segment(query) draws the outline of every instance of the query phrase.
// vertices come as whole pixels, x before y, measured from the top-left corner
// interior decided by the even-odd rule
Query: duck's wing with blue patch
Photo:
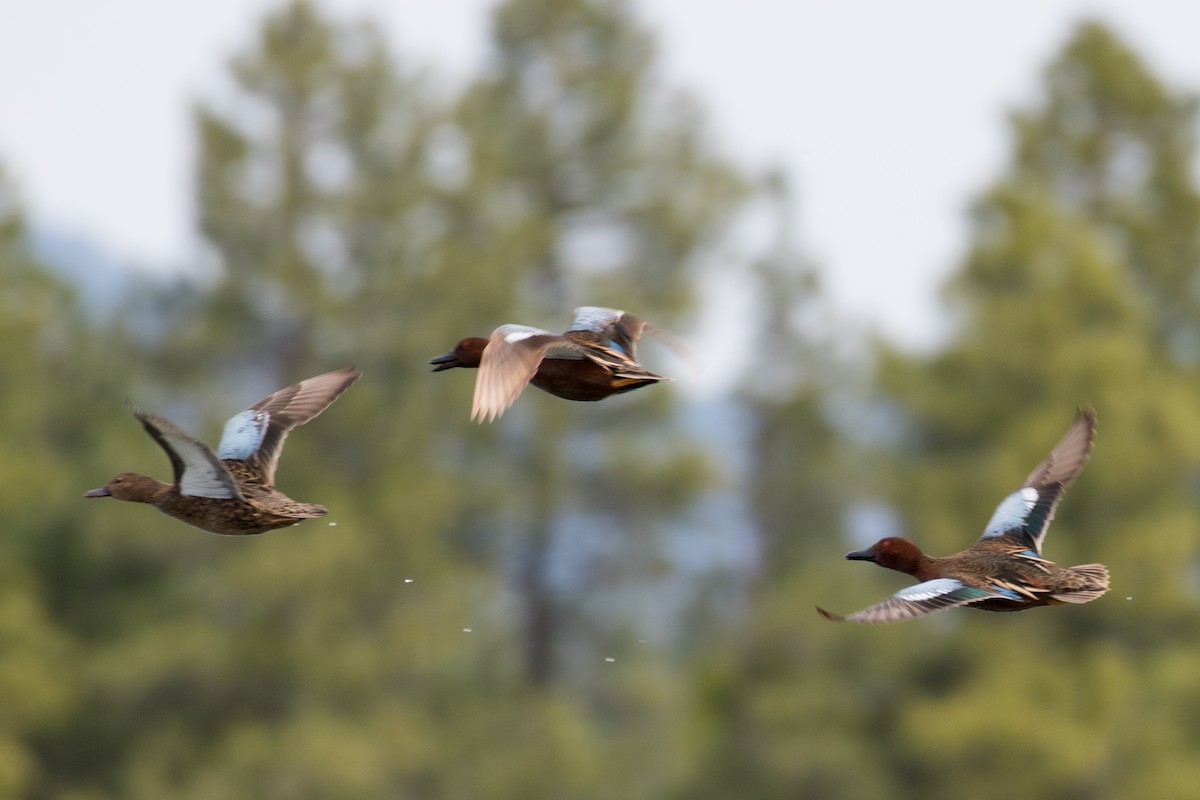
[[[1010,537],[1036,556],[1040,556],[1046,531],[1066,488],[1081,473],[1089,458],[1094,444],[1096,424],[1096,413],[1090,409],[1080,409],[1071,427],[1045,460],[1031,472],[1020,488],[1001,501],[980,538]]]
[[[589,338],[618,353],[633,362],[638,363],[636,345],[643,333],[649,333],[666,345],[682,359],[695,366],[697,361],[691,351],[673,335],[622,310],[591,306],[575,308],[575,317],[568,334],[587,334]]]
[[[560,358],[584,358],[586,350],[569,338],[540,329],[516,324],[506,324],[497,328],[492,334],[482,355],[474,392],[471,418],[480,422],[493,420],[504,412],[513,403],[536,373],[543,359],[548,356]]]
[[[925,615],[937,610],[968,604],[1004,595],[980,587],[968,585],[957,579],[949,578],[938,578],[904,588],[886,599],[855,613],[844,616],[834,614],[818,607],[818,611],[822,617],[830,621],[848,621],[866,624],[885,624],[905,621]]]
[[[615,350],[633,361],[637,361],[636,344],[642,333],[647,327],[646,323],[636,317],[621,310],[594,306],[584,306],[574,309],[574,319],[568,332],[594,334],[601,344]]]
[[[289,432],[319,415],[362,374],[354,368],[345,368],[303,380],[273,393],[227,421],[217,453],[219,458],[245,461],[256,470],[265,486],[274,487],[276,469],[283,445]]]
[[[175,484],[181,495],[225,499],[243,499],[236,483],[219,459],[208,446],[188,434],[165,418],[140,411],[131,405],[130,409],[150,436],[155,440],[168,456],[172,465]]]

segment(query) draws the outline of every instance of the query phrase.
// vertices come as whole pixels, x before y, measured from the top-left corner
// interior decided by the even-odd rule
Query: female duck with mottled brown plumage
[[[168,455],[173,467],[174,483],[167,484],[149,476],[122,472],[102,487],[86,492],[85,498],[112,497],[121,500],[151,504],[169,516],[212,533],[231,535],[256,534],[291,525],[305,519],[324,516],[327,512],[324,506],[294,501],[275,488],[275,474],[282,447],[289,432],[319,415],[361,375],[356,369],[347,368],[310,378],[275,392],[231,418],[225,426],[217,453],[163,417],[131,409],[148,433]]]

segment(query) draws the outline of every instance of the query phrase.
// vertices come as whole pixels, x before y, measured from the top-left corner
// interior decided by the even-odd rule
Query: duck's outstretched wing
[[[697,361],[689,349],[673,335],[622,310],[592,306],[584,306],[574,309],[575,316],[568,333],[592,333],[599,343],[618,352],[634,362],[638,361],[636,346],[643,332],[649,333],[672,349],[677,355],[694,366]]]
[[[566,337],[533,327],[515,324],[506,324],[497,328],[492,334],[481,358],[472,404],[471,419],[480,422],[493,420],[510,407],[536,373],[543,359],[549,352],[558,357],[583,358],[587,350]]]
[[[1068,431],[1047,457],[1029,475],[1020,488],[1001,501],[980,538],[1010,537],[1039,557],[1045,534],[1065,489],[1081,473],[1089,458],[1094,444],[1096,427],[1096,415],[1093,409],[1080,409]]]
[[[225,499],[243,499],[236,483],[220,460],[207,445],[191,436],[170,421],[160,416],[144,412],[130,406],[130,410],[141,423],[146,431],[166,453],[172,464],[175,485],[181,495]]]
[[[646,323],[636,317],[621,310],[594,306],[583,306],[575,309],[573,322],[568,332],[584,332],[594,334],[601,344],[617,351],[632,360],[637,361],[636,344],[643,331],[647,327]]]
[[[279,390],[227,420],[217,454],[220,459],[245,460],[260,476],[265,486],[273,487],[280,453],[289,432],[319,415],[362,374],[356,368],[345,368],[306,379]]]
[[[938,578],[904,588],[886,599],[862,610],[846,616],[837,615],[818,607],[817,611],[826,620],[838,622],[848,621],[866,624],[883,624],[901,622],[920,617],[940,609],[969,604],[990,598],[1003,596],[987,589],[966,584],[959,580],[951,578]]]

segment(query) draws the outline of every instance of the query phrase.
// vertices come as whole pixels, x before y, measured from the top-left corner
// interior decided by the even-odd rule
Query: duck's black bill
[[[461,364],[453,352],[429,359],[429,363],[435,366],[433,372],[441,371],[461,366]]]
[[[860,560],[874,562],[875,558],[873,551],[870,549],[863,549],[865,550],[852,551],[844,557],[849,560]]]
[[[107,497],[112,495],[108,488],[104,486],[86,492],[83,496],[86,498]]]

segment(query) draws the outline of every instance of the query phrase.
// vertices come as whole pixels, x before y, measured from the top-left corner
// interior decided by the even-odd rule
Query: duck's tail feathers
[[[1104,595],[1109,590],[1109,574],[1107,568],[1101,564],[1088,564],[1071,567],[1070,571],[1080,579],[1082,586],[1070,591],[1058,592],[1053,595],[1054,599],[1064,603],[1087,603]]]
[[[666,381],[673,381],[674,378],[657,374],[644,369],[630,368],[624,368],[614,371],[614,377],[618,379],[624,379],[632,381],[643,381],[647,382]]]

